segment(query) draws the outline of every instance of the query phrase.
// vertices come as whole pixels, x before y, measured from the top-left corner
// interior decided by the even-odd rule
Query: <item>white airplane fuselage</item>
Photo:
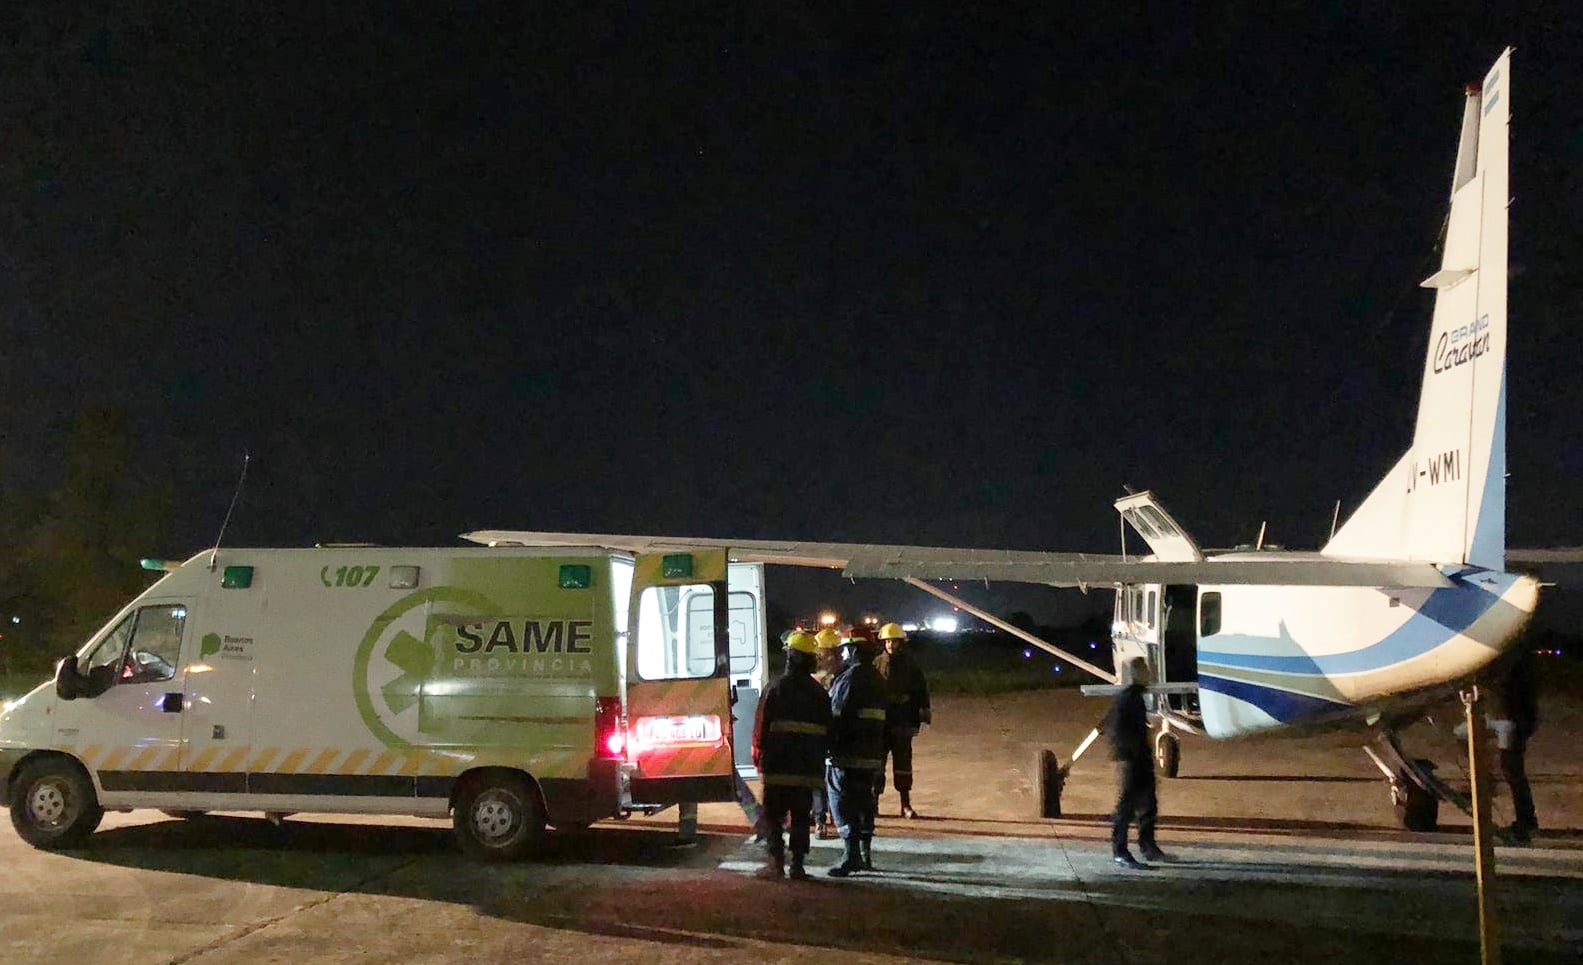
[[[1168,698],[1171,707],[1189,720],[1199,719],[1208,737],[1228,738],[1286,726],[1345,720],[1376,713],[1395,700],[1474,676],[1503,652],[1532,616],[1538,599],[1539,582],[1528,576],[1458,566],[1447,571],[1453,586],[1438,589],[1236,585],[1128,586],[1118,591],[1112,636],[1116,665],[1137,656],[1147,659],[1160,683],[1197,683],[1196,701],[1178,694]]]

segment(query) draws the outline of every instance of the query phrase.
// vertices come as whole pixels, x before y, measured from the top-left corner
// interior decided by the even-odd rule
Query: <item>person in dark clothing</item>
[[[1520,644],[1515,656],[1493,686],[1495,727],[1498,737],[1500,767],[1511,792],[1515,819],[1507,833],[1514,843],[1529,844],[1538,826],[1531,790],[1525,769],[1526,747],[1539,722],[1535,660],[1532,645]]]
[[[812,677],[816,656],[814,637],[801,631],[792,633],[786,641],[787,663],[785,673],[765,690],[759,701],[752,742],[752,759],[762,775],[764,795],[759,827],[767,843],[767,862],[760,876],[780,879],[786,867],[782,825],[789,820],[791,844],[790,878],[807,879],[804,862],[809,849],[813,793],[821,787],[832,719],[830,703],[825,690]]]
[[[829,693],[833,721],[827,791],[839,835],[846,846],[843,860],[827,872],[832,877],[844,877],[862,870],[873,871],[872,850],[875,810],[874,781],[882,762],[887,704],[883,680],[872,665],[877,647],[870,630],[859,626],[843,641],[844,671],[834,680]]]
[[[919,817],[910,800],[914,780],[912,743],[923,725],[931,722],[932,715],[926,678],[915,660],[905,651],[906,633],[898,623],[888,623],[880,629],[879,636],[886,649],[876,657],[875,668],[886,681],[887,701],[886,746],[876,780],[876,812],[878,807],[877,800],[885,791],[885,759],[893,759],[894,785],[900,797],[900,816],[912,819]]]
[[[1168,860],[1155,841],[1155,827],[1157,816],[1156,781],[1149,739],[1149,723],[1143,696],[1149,677],[1147,665],[1141,658],[1135,658],[1124,665],[1122,676],[1126,686],[1117,696],[1100,729],[1109,739],[1112,759],[1116,761],[1121,788],[1112,818],[1112,841],[1113,859],[1118,865],[1138,869],[1146,867],[1131,854],[1127,844],[1129,824],[1137,823],[1139,851],[1146,861]]]
[[[841,633],[833,628],[827,626],[815,635],[817,663],[813,678],[827,693],[841,669]],[[815,836],[822,840],[832,839],[837,836],[830,821],[831,815],[826,791],[822,783],[820,788],[815,791],[813,799],[813,817],[815,825]]]

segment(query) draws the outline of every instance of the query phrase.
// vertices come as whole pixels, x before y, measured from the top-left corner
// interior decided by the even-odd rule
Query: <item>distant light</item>
[[[1030,659],[1032,655],[1031,649],[1023,649],[1022,656],[1026,659]]]
[[[835,613],[826,611],[820,614],[819,619],[820,626],[830,627],[835,625],[838,618]]]
[[[1060,664],[1053,665],[1053,672],[1058,673],[1062,672],[1062,668]]]
[[[930,628],[935,631],[942,633],[955,633],[958,629],[958,621],[955,617],[945,616],[933,618],[930,622]]]
[[[909,633],[917,632],[919,628],[918,624],[912,623],[905,623],[901,625],[904,632]]]
[[[14,615],[10,617],[10,621],[13,625],[17,625],[21,623],[20,616]]]
[[[873,626],[878,624],[878,619],[876,616],[868,615],[863,618],[863,622],[867,625]]]

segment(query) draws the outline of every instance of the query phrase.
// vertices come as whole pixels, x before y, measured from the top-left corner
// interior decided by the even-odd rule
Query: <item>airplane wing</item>
[[[1453,585],[1438,569],[1429,563],[1352,561],[1307,555],[1285,557],[1267,552],[1255,558],[1201,559],[1194,561],[1159,561],[1117,555],[860,544],[494,530],[481,530],[462,535],[471,542],[494,546],[593,546],[635,553],[684,552],[690,549],[728,549],[734,561],[839,569],[848,577],[977,580],[1042,584],[1060,587],[1082,587],[1144,582],[1168,583],[1354,586],[1389,588],[1438,588]]]

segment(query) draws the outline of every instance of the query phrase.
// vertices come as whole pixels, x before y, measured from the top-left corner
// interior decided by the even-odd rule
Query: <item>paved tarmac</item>
[[[920,821],[901,821],[887,797],[876,858],[882,872],[844,881],[764,882],[750,876],[759,861],[740,813],[725,805],[704,808],[705,833],[696,847],[674,848],[666,817],[602,825],[583,836],[556,836],[542,862],[484,867],[459,856],[442,822],[335,817],[297,818],[279,828],[245,815],[181,823],[150,811],[111,816],[83,850],[63,855],[37,852],[0,828],[0,962],[157,963],[607,961],[812,961],[1295,962],[1465,962],[1477,960],[1471,845],[1465,822],[1448,813],[1443,833],[1416,836],[1396,829],[1384,790],[1351,734],[1245,744],[1184,743],[1184,778],[1163,783],[1163,845],[1178,861],[1143,873],[1110,864],[1103,820],[1113,785],[1102,757],[1078,763],[1067,795],[1069,819],[1036,821],[1028,772],[1041,737],[1057,748],[1075,746],[1097,706],[1047,693],[940,701],[937,729],[919,741]],[[1545,833],[1532,849],[1500,848],[1498,890],[1508,963],[1583,961],[1583,772],[1566,752],[1577,721],[1570,707],[1551,707],[1532,758]],[[817,871],[836,860],[834,842],[820,842],[811,863]]]

